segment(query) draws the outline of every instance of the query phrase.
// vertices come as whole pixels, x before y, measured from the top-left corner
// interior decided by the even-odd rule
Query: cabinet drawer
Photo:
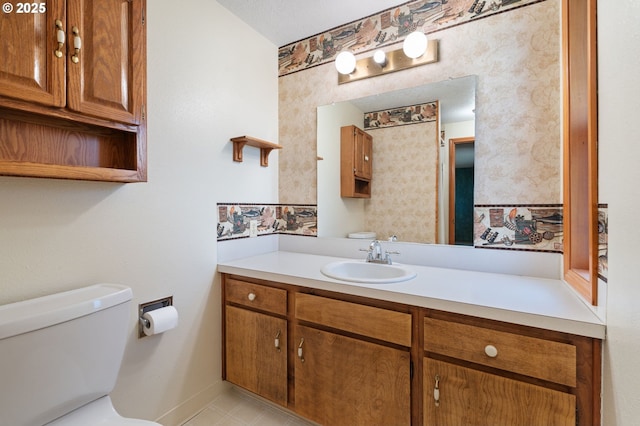
[[[226,301],[282,315],[286,315],[287,309],[287,291],[283,289],[274,288],[258,284],[238,280],[230,278],[226,278],[225,285],[225,293]]]
[[[411,343],[411,314],[347,302],[301,293],[296,293],[295,314],[297,319],[307,321],[350,332],[409,347]]]
[[[436,353],[479,364],[485,365],[520,374],[574,387],[576,386],[576,347],[570,344],[562,343],[479,327],[426,317],[424,321],[424,349],[429,352]],[[491,353],[494,347],[495,351]]]

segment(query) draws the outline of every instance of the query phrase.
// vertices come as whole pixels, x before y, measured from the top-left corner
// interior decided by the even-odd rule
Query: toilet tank
[[[42,425],[94,400],[110,393],[115,384],[126,343],[132,293],[129,287],[112,284],[98,284],[92,286],[0,306],[0,425],[23,426]]]

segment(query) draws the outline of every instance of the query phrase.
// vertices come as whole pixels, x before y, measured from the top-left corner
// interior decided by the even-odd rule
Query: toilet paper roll
[[[143,328],[144,333],[149,336],[165,332],[176,327],[178,323],[178,313],[174,306],[169,306],[147,312],[142,315],[148,322],[148,328],[145,324]]]

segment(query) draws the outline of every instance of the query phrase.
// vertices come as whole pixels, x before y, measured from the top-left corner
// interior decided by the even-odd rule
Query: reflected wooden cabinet
[[[35,7],[42,7],[41,13],[7,14],[0,23],[2,59],[0,65],[0,174],[9,175],[131,182],[146,180],[146,59],[145,0],[50,0],[42,3],[23,3]]]
[[[340,163],[341,183],[341,197],[369,198],[371,193],[373,158],[373,143],[372,136],[355,126],[354,125],[341,127],[341,159]]]

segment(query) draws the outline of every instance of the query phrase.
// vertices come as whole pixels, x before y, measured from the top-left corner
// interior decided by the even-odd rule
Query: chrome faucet
[[[382,255],[383,255],[383,251],[379,240],[375,240],[370,243],[367,259],[368,262],[380,263],[384,263]]]
[[[381,244],[379,240],[373,240],[370,244],[367,253],[366,263],[367,262],[385,264],[391,264],[392,262],[388,252],[382,249]],[[396,251],[392,253],[397,253]]]

